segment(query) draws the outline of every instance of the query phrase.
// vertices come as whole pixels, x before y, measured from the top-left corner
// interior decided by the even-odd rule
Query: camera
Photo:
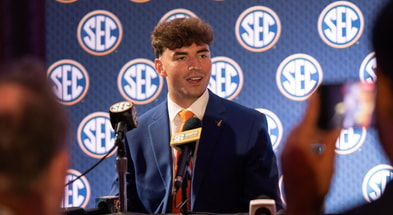
[[[323,84],[318,87],[317,91],[320,98],[320,111],[318,121],[318,127],[326,130],[334,128],[353,128],[370,127],[373,122],[373,115],[375,103],[375,88],[374,83],[360,82],[345,82],[347,83],[329,84]]]

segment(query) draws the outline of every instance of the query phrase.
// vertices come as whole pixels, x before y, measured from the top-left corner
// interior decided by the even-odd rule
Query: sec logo
[[[123,29],[121,24],[118,18],[113,14],[107,11],[103,10],[97,10],[86,14],[80,22],[77,29],[77,35],[78,41],[81,46],[84,50],[90,54],[94,55],[99,56],[107,55],[113,52],[119,45],[122,39],[123,33]]]
[[[67,171],[66,179],[66,184],[70,183],[70,184],[65,187],[64,198],[62,203],[62,207],[66,208],[69,207],[80,207],[84,208],[89,202],[91,194],[91,190],[90,185],[88,181],[85,176],[83,176],[78,179],[77,179],[81,174],[80,172],[76,170],[71,169]],[[73,181],[72,183],[69,182]]]
[[[77,133],[78,143],[83,152],[89,156],[95,158],[100,158],[104,157],[107,153],[111,151],[114,146],[114,131],[111,124],[108,113],[102,112],[96,112],[90,114],[84,118],[80,124],[79,124]],[[114,155],[112,154],[116,151],[114,149],[110,155]]]
[[[241,46],[250,51],[255,52],[261,52],[266,51],[273,47],[277,42],[280,36],[281,32],[281,23],[279,18],[275,12],[269,8],[262,6],[256,6],[250,8],[246,10],[241,14],[237,20],[235,29],[236,37]]]
[[[364,178],[363,181],[362,187],[363,195],[366,201],[371,202],[377,200],[382,194],[388,182],[390,182],[393,178],[393,167],[389,165],[382,164],[374,167],[370,170],[368,172]]]
[[[180,8],[182,9],[174,9],[166,13],[160,20],[160,22],[164,21],[168,21],[177,18],[184,18],[193,17],[197,17],[195,13],[189,10]]]
[[[163,79],[157,72],[154,67],[154,63],[149,60],[145,59],[134,59],[124,65],[121,70],[118,76],[118,87],[121,94],[125,99],[131,101],[136,104],[147,104],[153,101],[158,97],[162,90],[163,84]]]
[[[346,154],[350,154],[358,150],[363,144],[365,140],[367,132],[365,128],[348,128],[342,130],[338,139],[336,143],[336,147],[335,152],[338,154],[342,154],[342,155]]]
[[[60,102],[65,105],[73,105],[80,102],[85,96],[89,88],[89,77],[87,72],[85,68],[79,63],[73,60],[67,59],[55,62],[51,65],[48,70],[48,79],[53,83],[53,87],[55,94]]]
[[[281,121],[277,116],[276,114],[269,110],[261,108],[257,108],[258,111],[265,114],[267,119],[268,125],[268,130],[272,145],[273,150],[276,150],[278,147],[281,141],[283,134],[283,127]]]
[[[242,70],[238,64],[233,60],[229,58],[225,57],[216,57],[212,59],[212,69],[211,76],[208,87],[216,94],[223,98],[230,100],[234,99],[238,95],[242,88],[243,84],[243,74]]]
[[[358,7],[354,4],[350,2],[344,1],[338,1],[328,5],[321,13],[319,17],[318,24],[318,31],[321,38],[326,44],[332,47],[337,48],[346,48],[356,43],[362,35],[364,26],[364,19],[362,13]]]
[[[315,91],[322,81],[323,76],[322,69],[317,60],[311,56],[304,54],[295,54],[288,57],[282,61],[277,70],[276,77],[276,82],[279,89],[282,94],[288,98],[297,101],[301,101],[305,100]]]
[[[373,83],[375,82],[377,78],[376,76],[377,64],[375,54],[375,52],[372,52],[368,54],[362,62],[362,63],[359,70],[359,75],[360,79],[362,82]]]

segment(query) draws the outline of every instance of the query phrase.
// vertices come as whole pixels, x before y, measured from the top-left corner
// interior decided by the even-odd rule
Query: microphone
[[[137,127],[137,123],[138,124],[136,111],[134,106],[131,102],[123,101],[124,102],[119,102],[113,105],[109,109],[110,119],[112,126],[116,132],[115,139],[115,144],[110,151],[95,164],[80,175],[64,185],[67,186],[73,183],[92,170],[99,164],[107,157],[108,157],[117,145],[119,148],[118,153],[125,157],[125,150],[122,141],[125,132]],[[74,210],[78,210],[77,208]]]
[[[262,195],[255,199],[251,200],[249,204],[249,214],[252,215],[276,215],[276,209],[275,200],[270,198],[267,196]]]
[[[117,167],[119,186],[120,212],[127,212],[127,203],[126,176],[127,166],[126,147],[123,141],[126,132],[134,128],[136,128],[138,123],[136,115],[136,110],[133,103],[127,101],[123,101],[113,104],[109,109],[110,119],[112,126],[115,131],[115,138],[114,143],[117,148],[118,157],[116,159],[116,169]]]
[[[123,136],[116,137],[119,135],[124,135],[125,132],[137,127],[138,123],[136,111],[135,106],[130,102],[126,101],[122,101],[114,104],[109,108],[109,111],[111,124],[114,130],[115,130],[116,138],[122,138]]]
[[[182,184],[186,174],[186,171],[189,165],[189,163],[194,153],[197,141],[199,141],[201,133],[201,129],[202,124],[201,120],[195,117],[190,117],[185,123],[183,127],[182,132],[176,133],[172,136],[171,140],[170,145],[178,150],[182,151],[178,159],[178,166],[175,179],[174,185],[175,193],[179,189]]]

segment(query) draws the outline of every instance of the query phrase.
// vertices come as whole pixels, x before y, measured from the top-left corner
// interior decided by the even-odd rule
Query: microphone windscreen
[[[179,132],[172,135],[170,143],[171,147],[175,147],[176,149],[181,150],[181,149],[185,144],[195,146],[195,142],[199,140],[200,138],[202,127],[201,129],[202,124],[201,120],[195,117],[191,117],[184,123],[183,127],[182,132]]]
[[[202,127],[202,123],[201,120],[196,117],[192,117],[188,119],[185,123],[183,127],[182,131],[185,131],[197,128]]]
[[[123,102],[119,102],[112,105],[109,110],[110,118],[111,123],[114,130],[117,130],[117,124],[120,122],[124,122],[126,126],[126,131],[128,131],[132,129],[137,127],[138,123],[136,109],[132,102],[126,101],[121,101]]]

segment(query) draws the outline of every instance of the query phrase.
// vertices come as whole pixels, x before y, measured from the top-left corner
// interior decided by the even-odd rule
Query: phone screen
[[[373,83],[353,82],[342,84],[323,84],[317,89],[320,97],[320,113],[318,121],[318,126],[322,129],[342,128],[361,127],[368,127],[372,125],[375,100],[375,92]]]

